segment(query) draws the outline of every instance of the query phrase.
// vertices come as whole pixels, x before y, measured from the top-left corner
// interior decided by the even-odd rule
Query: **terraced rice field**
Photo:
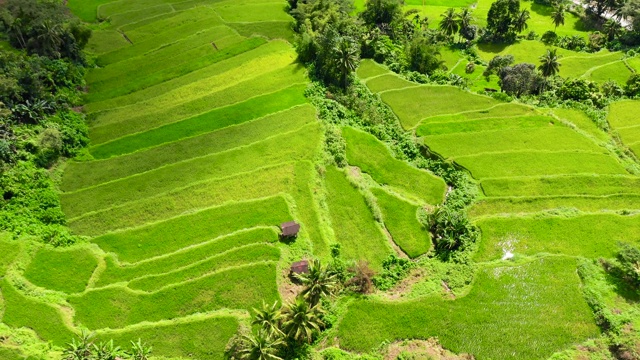
[[[637,117],[637,112],[640,107],[640,102],[636,101],[621,101],[611,105],[608,120],[610,124],[614,129],[621,140],[635,155],[636,157],[640,156],[640,122]]]
[[[0,240],[0,289],[2,293],[2,323],[12,328],[25,328],[36,337],[61,347],[84,327],[123,346],[140,337],[153,347],[155,356],[222,360],[226,344],[241,326],[247,326],[251,307],[286,300],[289,264],[304,258],[330,259],[330,246],[339,243],[344,260],[364,260],[377,272],[390,254],[416,259],[433,253],[431,235],[424,226],[424,215],[446,200],[450,189],[442,179],[407,162],[375,136],[345,125],[338,130],[345,143],[346,167],[325,164],[324,142],[327,129],[303,94],[309,82],[305,68],[297,62],[285,0],[70,0],[68,6],[85,21],[104,20],[89,44],[98,65],[87,74],[86,112],[90,121],[91,144],[86,155],[65,164],[59,186],[61,202],[71,230],[88,241],[65,249]],[[417,136],[432,154],[467,170],[477,184],[481,196],[468,213],[483,235],[473,255],[475,278],[462,293],[448,293],[446,300],[438,290],[405,300],[377,295],[352,298],[332,328],[342,349],[366,353],[395,340],[436,337],[449,351],[473,353],[479,359],[540,359],[599,334],[576,272],[576,257],[613,257],[617,240],[640,240],[640,177],[630,174],[609,145],[612,138],[580,111],[565,109],[541,110],[515,103],[505,103],[450,86],[421,85],[406,80],[368,59],[358,68],[357,76],[395,112],[402,127]],[[561,50],[563,76],[622,81],[638,63],[615,52],[587,56]],[[633,117],[640,102],[628,101],[613,104],[608,121],[626,147],[639,154],[640,126]],[[536,62],[546,47],[525,41],[513,46],[480,49],[486,60],[497,54],[513,54],[517,61]],[[407,0],[407,4],[434,19],[448,7],[468,7],[470,0]],[[442,53],[451,72],[480,79],[481,66],[470,76],[455,50]],[[294,219],[303,226],[295,241],[280,241],[278,225]],[[528,3],[536,30],[549,18],[536,4]],[[570,16],[561,34],[583,34],[578,21]],[[12,348],[0,347],[0,358],[21,358]],[[479,18],[489,7],[484,0],[474,10]],[[507,252],[515,257],[513,262],[500,261]],[[495,87],[494,78],[476,84]]]
[[[402,302],[374,299],[352,302],[340,326],[341,346],[360,351],[370,349],[381,342],[406,338],[438,336],[445,346],[458,352],[469,352],[483,358],[544,358],[563,346],[559,342],[575,342],[593,335],[595,331],[578,290],[579,280],[573,275],[575,268],[574,256],[594,258],[615,256],[616,242],[638,240],[640,200],[637,191],[640,178],[629,173],[614,153],[610,152],[604,144],[612,139],[583,114],[576,110],[539,111],[522,105],[498,103],[494,100],[449,87],[406,84],[381,66],[366,60],[358,71],[358,75],[394,111],[405,128],[414,132],[432,152],[467,169],[476,180],[482,192],[481,198],[470,210],[470,214],[483,233],[475,258],[481,269],[468,295],[453,301],[446,301],[437,296]],[[632,150],[636,144],[633,135],[636,101],[613,104],[608,121]],[[525,303],[538,306],[546,301],[556,316],[568,320],[557,322],[543,315],[524,319],[537,311],[516,308]],[[518,257],[544,256],[521,264],[495,263],[508,253]],[[537,345],[526,348],[529,353],[514,353],[512,349],[523,348],[516,341],[530,341]],[[537,328],[545,328],[551,336],[541,335],[534,340],[526,340]],[[566,288],[567,298],[552,300],[557,292],[550,289]],[[475,307],[493,296],[502,300],[487,300],[486,306]],[[556,275],[563,271],[568,272],[565,277]],[[564,329],[556,326],[560,323],[569,326]],[[556,281],[554,285],[542,285],[549,281]],[[463,310],[467,302],[475,304]],[[497,303],[501,304],[499,308],[490,308]],[[547,271],[554,276],[543,276]]]
[[[292,37],[284,1],[162,1],[71,2],[69,6],[87,21],[97,16],[110,21],[93,37],[91,47],[97,54],[97,67],[89,72],[85,111],[90,115],[91,160],[68,162],[60,185],[64,210],[74,233],[91,237],[88,244],[59,251],[42,246],[27,252],[15,251],[28,259],[23,275],[33,288],[46,289],[56,301],[25,292],[20,285],[5,278],[1,284],[5,306],[3,322],[10,326],[31,328],[40,339],[64,346],[81,327],[96,331],[99,338],[113,338],[120,346],[140,337],[153,346],[155,355],[221,360],[226,343],[248,317],[247,311],[265,301],[282,300],[278,289],[288,263],[308,254],[327,254],[329,238],[320,229],[314,186],[318,174],[311,163],[321,150],[322,130],[315,111],[302,94],[308,82],[305,69],[295,63],[296,54],[288,39]],[[288,245],[278,242],[278,224],[294,219],[303,225],[298,241]],[[380,231],[382,246],[389,246]]]
[[[248,311],[264,302],[282,301],[281,288],[291,262],[314,256],[328,259],[330,244],[340,243],[346,260],[365,260],[379,270],[383,260],[397,248],[414,258],[431,250],[430,234],[421,226],[416,215],[420,207],[431,207],[444,201],[444,181],[397,158],[382,143],[371,136],[349,128],[349,162],[375,183],[372,189],[357,187],[350,175],[351,169],[317,169],[318,159],[322,158],[323,127],[303,93],[309,82],[305,68],[297,63],[285,1],[244,0],[240,1],[162,0],[71,2],[68,6],[85,20],[106,19],[91,39],[90,49],[96,53],[98,66],[87,73],[88,92],[84,109],[89,119],[91,143],[86,157],[66,163],[60,184],[62,206],[72,232],[88,237],[86,243],[61,250],[39,245],[22,248],[0,241],[2,274],[8,268],[14,275],[0,282],[4,303],[3,321],[7,326],[31,328],[37,338],[64,346],[82,327],[96,332],[97,336],[127,347],[130,340],[144,339],[159,356],[221,360],[227,342],[248,319]],[[303,225],[297,240],[285,243],[279,240],[279,224],[293,219]],[[376,218],[368,200],[377,199],[383,218]]]

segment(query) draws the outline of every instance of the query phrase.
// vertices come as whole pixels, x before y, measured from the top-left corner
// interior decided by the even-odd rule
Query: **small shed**
[[[309,263],[306,259],[301,261],[295,262],[291,265],[291,274],[297,274],[308,273],[309,271]]]
[[[296,237],[297,236],[300,229],[300,224],[299,224],[294,221],[290,221],[288,222],[282,223],[280,227],[281,227],[282,232],[281,236],[284,238]]]

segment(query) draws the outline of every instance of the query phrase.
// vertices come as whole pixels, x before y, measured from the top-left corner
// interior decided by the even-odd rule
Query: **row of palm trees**
[[[462,37],[462,32],[470,26],[472,25],[473,19],[471,11],[469,8],[463,8],[460,12],[456,12],[454,8],[449,8],[445,13],[441,15],[442,19],[439,25],[439,30],[448,36],[452,36],[459,33]]]
[[[283,354],[305,344],[310,344],[314,339],[325,327],[324,316],[326,311],[321,307],[322,300],[331,296],[337,291],[339,283],[337,272],[330,266],[322,266],[319,260],[315,260],[310,264],[308,273],[294,274],[296,278],[304,287],[296,299],[279,308],[277,301],[270,305],[264,303],[261,309],[253,309],[254,314],[251,324],[255,330],[242,336],[236,350],[236,354],[229,354],[233,358],[238,358],[248,360],[281,360]]]

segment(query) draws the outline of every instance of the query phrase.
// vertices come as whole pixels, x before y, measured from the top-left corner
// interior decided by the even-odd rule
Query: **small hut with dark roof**
[[[284,238],[296,238],[300,229],[300,224],[299,224],[294,221],[290,221],[288,222],[282,223],[280,227],[281,227],[282,232],[281,236]]]
[[[305,274],[309,272],[309,262],[306,260],[301,260],[303,261],[294,262],[291,266],[290,270],[292,275],[295,274],[300,274],[305,273]]]

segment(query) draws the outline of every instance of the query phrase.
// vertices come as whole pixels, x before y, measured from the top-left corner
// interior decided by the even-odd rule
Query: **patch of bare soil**
[[[386,297],[391,300],[396,300],[400,299],[406,295],[411,289],[413,285],[421,281],[428,275],[426,270],[422,268],[416,268],[411,271],[407,276],[407,277],[402,280],[393,288],[386,293]]]
[[[472,355],[466,354],[455,354],[443,348],[436,338],[431,338],[427,340],[415,340],[396,342],[391,344],[386,350],[384,354],[384,360],[396,360],[402,354],[406,355],[408,354],[411,356],[405,357],[414,360],[472,360],[476,359]]]
[[[279,281],[279,291],[284,303],[295,300],[298,294],[303,290],[303,286],[299,284],[293,282],[289,275],[289,269],[285,269],[281,275],[281,281]]]

